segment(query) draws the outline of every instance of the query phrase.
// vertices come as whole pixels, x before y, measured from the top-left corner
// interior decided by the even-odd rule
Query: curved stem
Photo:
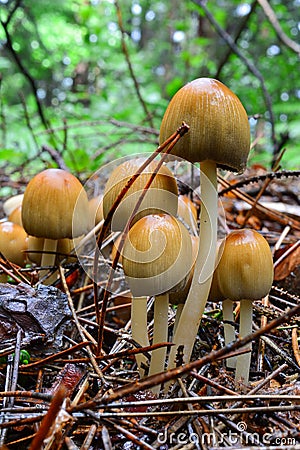
[[[131,323],[132,339],[136,342],[143,347],[149,346],[148,332],[147,325],[147,297],[133,297],[131,307]],[[143,377],[144,373],[144,370],[142,366],[147,364],[147,357],[143,354],[137,354],[135,358],[138,366],[140,377]]]
[[[174,367],[177,350],[180,345],[184,345],[184,361],[189,363],[194,343],[205,307],[210,289],[213,274],[215,266],[217,235],[217,219],[218,205],[216,164],[211,161],[205,161],[200,164],[201,172],[200,182],[201,188],[200,236],[198,253],[195,265],[194,273],[190,289],[174,336],[174,345],[171,350],[170,354],[169,367]]]
[[[233,303],[230,299],[226,299],[222,301],[223,317],[223,321],[234,322],[233,307]],[[235,335],[235,330],[233,326],[229,323],[225,323],[223,324],[224,328],[224,332],[225,346],[231,342],[236,340]],[[232,358],[227,358],[226,361],[227,367],[231,368],[235,368],[236,366],[236,357],[230,357]]]
[[[239,337],[243,338],[252,333],[252,324],[253,308],[253,304],[252,300],[245,299],[240,301],[240,328]],[[236,368],[235,381],[241,381],[245,384],[248,384],[251,359],[251,347],[252,349],[251,343],[242,348],[248,348],[250,351],[247,353],[236,356]]]
[[[153,340],[152,344],[162,343],[167,341],[168,337],[168,318],[169,294],[163,294],[155,297],[154,306],[154,319],[153,336]],[[149,376],[162,372],[165,368],[166,357],[167,347],[162,347],[152,351],[152,353],[149,372]],[[160,385],[153,387],[152,391],[156,394],[158,394],[160,389]]]

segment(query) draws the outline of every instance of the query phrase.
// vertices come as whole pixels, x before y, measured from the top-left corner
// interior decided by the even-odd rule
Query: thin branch
[[[260,72],[253,63],[242,54],[238,47],[235,43],[232,37],[222,28],[220,26],[206,6],[206,2],[202,0],[192,0],[195,4],[202,8],[205,13],[208,20],[215,29],[220,36],[240,59],[245,65],[248,69],[260,82],[261,87],[267,109],[269,114],[269,118],[271,125],[272,131],[271,133],[273,144],[276,145],[275,124],[274,116],[272,106],[272,102],[271,97],[266,87],[264,79]]]
[[[300,55],[300,45],[291,39],[286,35],[281,27],[276,15],[274,11],[267,0],[257,0],[264,12],[264,13],[274,29],[280,41],[289,48],[297,54]]]
[[[250,18],[254,12],[257,5],[257,0],[255,0],[252,4],[249,12],[244,18],[241,22],[234,39],[235,44],[236,44],[245,28]],[[218,66],[218,69],[216,74],[216,78],[219,78],[222,70],[224,66],[227,62],[232,52],[232,48],[228,47],[227,51],[224,54]]]
[[[149,112],[146,104],[141,94],[139,84],[136,77],[132,66],[127,47],[126,42],[126,34],[125,30],[123,26],[122,15],[119,3],[117,0],[115,0],[115,4],[117,12],[118,23],[121,33],[121,38],[122,50],[124,54],[127,63],[131,78],[132,78],[136,92],[136,93],[144,111],[147,119],[151,127],[154,128],[154,126],[151,113]]]
[[[8,30],[8,26],[13,14],[17,9],[21,2],[17,2],[15,6],[8,17],[6,21],[0,20],[2,26],[5,34],[6,40],[5,44],[7,49],[10,53],[19,69],[29,83],[31,87],[35,100],[38,112],[42,122],[45,128],[49,127],[41,104],[38,98],[37,93],[37,87],[36,82],[27,69],[24,65],[18,54],[13,47],[13,42],[10,34]]]

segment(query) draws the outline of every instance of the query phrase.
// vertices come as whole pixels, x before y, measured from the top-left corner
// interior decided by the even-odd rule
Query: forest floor
[[[79,261],[72,259],[61,264],[54,290],[48,287],[37,289],[39,267],[18,268],[2,258],[0,264],[11,274],[10,283],[0,284],[0,377],[2,406],[0,410],[0,449],[124,449],[229,449],[247,448],[256,449],[300,449],[300,354],[299,349],[300,327],[300,183],[298,172],[267,172],[261,165],[247,169],[241,176],[219,177],[220,218],[219,227],[221,236],[231,230],[246,227],[258,230],[269,242],[274,258],[275,275],[273,287],[268,297],[254,302],[253,330],[254,334],[249,385],[235,384],[233,370],[226,367],[226,353],[217,353],[224,348],[222,304],[208,302],[204,313],[190,364],[176,367],[171,374],[167,372],[140,380],[135,360],[135,351],[143,352],[149,358],[152,348],[136,349],[130,334],[130,305],[122,300],[122,271],[118,271],[119,286],[109,300],[106,310],[102,351],[97,353],[98,327],[94,299],[94,286]],[[7,184],[17,193],[23,192],[27,181],[20,176],[13,181],[4,172],[0,172],[1,185]],[[150,298],[148,312],[148,333],[151,338],[153,327],[153,302]],[[175,382],[158,396],[152,392],[153,386],[162,385],[170,379]],[[169,335],[171,340],[176,308],[169,306]],[[105,257],[109,262],[112,243],[108,243]],[[239,305],[235,304],[235,320],[238,327]],[[11,308],[6,305],[9,299],[17,305]],[[199,211],[199,201],[194,197],[195,205]],[[103,292],[100,288],[100,306]],[[1,219],[4,215],[0,205]]]

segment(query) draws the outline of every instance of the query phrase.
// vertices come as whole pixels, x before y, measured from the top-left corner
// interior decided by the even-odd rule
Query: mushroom
[[[224,299],[231,302],[231,309],[233,301],[240,301],[240,326],[239,335],[241,339],[252,332],[252,327],[253,301],[265,297],[269,292],[272,286],[273,278],[273,263],[272,254],[268,243],[260,233],[254,230],[248,229],[242,229],[233,231],[226,237],[220,260],[214,275],[219,289]],[[236,357],[236,381],[242,380],[244,384],[248,383],[251,358],[251,347],[250,345],[249,352]]]
[[[22,204],[24,194],[18,194],[8,199],[3,203],[3,208],[4,212],[8,217],[12,212],[12,211]]]
[[[192,263],[191,255],[192,251],[191,238],[186,228],[173,216],[166,214],[147,215],[135,223],[130,230],[124,244],[122,255],[122,261],[124,272],[133,296],[155,296],[154,313],[153,344],[167,342],[168,332],[168,315],[169,293],[182,288],[186,282]],[[165,370],[166,347],[153,350],[150,364],[149,375]]]
[[[24,228],[29,235],[37,237],[44,238],[43,253],[41,263],[42,266],[51,266],[55,265],[55,253],[57,249],[57,241],[60,239],[77,237],[86,233],[90,227],[88,200],[87,195],[78,179],[67,171],[60,169],[51,168],[43,171],[36,175],[28,184],[25,191],[22,206],[22,220]],[[55,279],[55,275],[45,280],[49,285]]]
[[[176,215],[178,203],[178,191],[176,181],[172,173],[166,166],[161,166],[145,196],[135,217],[132,224],[147,214],[162,213],[160,212]],[[146,184],[156,169],[157,162],[152,161],[135,181],[123,198],[120,204],[114,213],[111,225],[112,231],[123,231],[140,196]],[[103,201],[103,215],[105,220],[107,215],[122,189],[124,188],[131,176],[135,174],[139,168],[146,160],[142,158],[136,158],[125,161],[114,169],[109,178],[105,186]]]
[[[216,166],[239,172],[244,170],[250,148],[250,130],[246,112],[239,99],[223,84],[217,80],[206,78],[199,78],[187,84],[177,92],[171,101],[164,115],[160,130],[160,142],[163,142],[173,129],[177,127],[184,121],[190,126],[190,131],[172,148],[172,153],[193,163],[200,162],[201,175],[200,176],[201,200],[199,249],[190,290],[174,338],[175,346],[171,349],[170,368],[174,365],[175,356],[179,345],[184,345],[184,361],[189,362],[195,339],[208,296],[215,263],[217,236],[217,217],[218,211]]]
[[[15,208],[9,215],[8,217],[8,221],[15,223],[23,227],[21,214],[22,206],[21,204]]]
[[[178,190],[176,181],[171,171],[165,166],[161,166],[151,184],[131,224],[132,224],[146,215],[164,212],[175,215],[177,211],[178,203]],[[137,178],[123,198],[120,204],[114,213],[111,225],[112,231],[123,231],[142,193],[145,186],[154,172],[157,166],[157,161],[152,161]],[[129,179],[135,174],[145,161],[145,159],[140,157],[125,161],[114,169],[106,183],[103,198],[103,215],[105,219],[119,194],[126,185]],[[149,345],[147,330],[147,296],[133,296],[132,300],[131,317],[131,324],[132,336],[134,340],[143,346]],[[147,360],[143,354],[135,356],[141,376],[143,373],[142,364]]]
[[[26,263],[27,238],[27,234],[23,228],[19,225],[9,221],[4,222],[0,223],[0,251],[10,262],[18,265],[19,266],[24,267]],[[1,281],[3,282],[7,281],[7,275],[1,276]]]

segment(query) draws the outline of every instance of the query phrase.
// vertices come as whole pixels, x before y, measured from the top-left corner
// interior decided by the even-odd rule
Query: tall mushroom
[[[149,295],[155,295],[154,314],[153,344],[167,341],[169,292],[178,290],[185,284],[192,265],[192,247],[190,235],[185,227],[175,217],[165,214],[146,215],[132,226],[125,241],[122,256],[122,261],[124,272],[133,295],[137,297]],[[161,348],[153,351],[151,359],[149,375],[159,372],[165,369],[166,348]]]
[[[217,166],[239,172],[244,170],[250,147],[250,130],[246,112],[239,99],[223,84],[217,80],[206,78],[199,78],[189,83],[179,90],[172,99],[164,115],[160,130],[160,142],[164,141],[171,131],[184,121],[190,126],[190,131],[172,148],[172,153],[193,163],[200,162],[201,173],[200,177],[201,197],[200,232],[199,249],[193,279],[187,300],[184,306],[174,338],[175,344],[171,351],[170,366],[174,365],[175,356],[179,345],[184,345],[184,361],[189,362],[194,342],[209,293],[215,262],[217,235],[217,181],[216,170]]]
[[[43,254],[41,262],[41,266],[51,266],[55,265],[55,254],[57,247],[57,240],[67,238],[74,238],[83,235],[89,230],[90,226],[88,200],[87,195],[78,179],[67,171],[51,168],[43,171],[36,175],[28,184],[25,191],[22,206],[22,220],[24,228],[29,235],[37,237],[44,238]],[[50,277],[45,282],[49,284],[56,278]],[[76,213],[74,213],[76,206]]]
[[[262,235],[255,230],[247,229],[234,230],[226,237],[225,242],[219,263],[214,274],[215,279],[222,296],[230,302],[232,307],[232,301],[240,301],[240,327],[239,334],[241,339],[252,332],[252,323],[253,301],[265,297],[269,292],[272,286],[273,278],[273,263],[272,254],[268,243]],[[246,385],[248,382],[251,357],[251,347],[250,345],[249,352],[236,357],[236,381],[242,380]]]

